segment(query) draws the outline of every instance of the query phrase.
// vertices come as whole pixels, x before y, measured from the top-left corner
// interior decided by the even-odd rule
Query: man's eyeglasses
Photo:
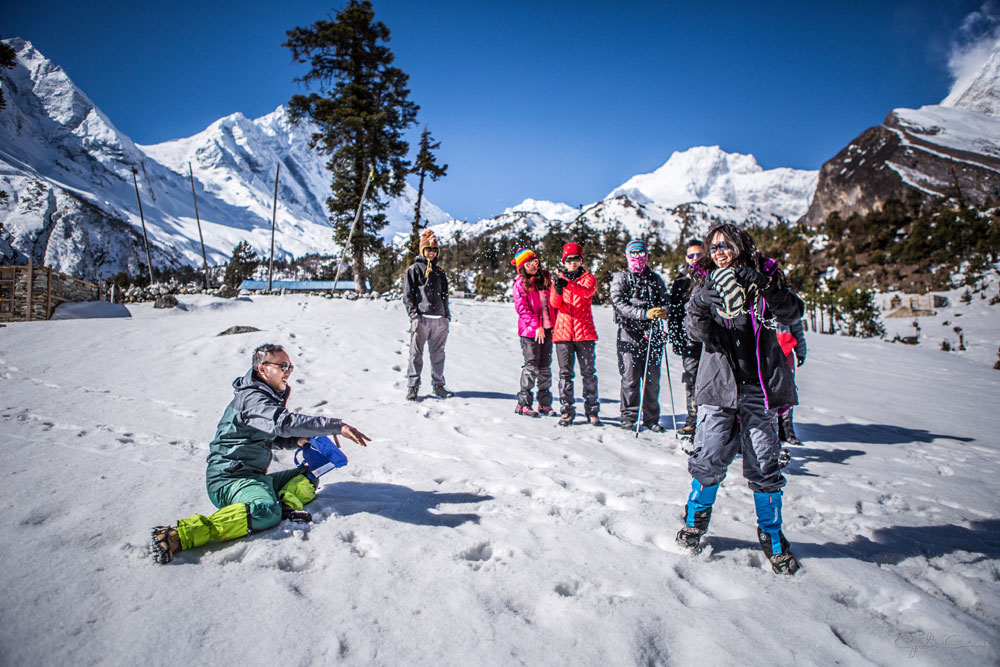
[[[564,262],[568,263],[571,262],[575,262],[582,261],[582,257],[577,255],[570,255],[565,258]]]
[[[719,251],[727,251],[734,250],[733,246],[729,243],[725,241],[721,241],[710,245],[710,254],[714,254]]]
[[[693,259],[691,260],[697,259],[703,256],[703,252],[697,252],[695,253],[689,253],[686,255],[688,259]]]
[[[295,368],[292,363],[284,362],[265,362],[260,363],[267,365],[273,365],[277,366],[281,368],[282,372],[287,373],[291,373]]]

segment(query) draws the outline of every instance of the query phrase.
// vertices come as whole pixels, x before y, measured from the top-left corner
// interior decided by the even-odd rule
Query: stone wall
[[[0,322],[42,320],[48,319],[59,304],[66,302],[76,302],[100,300],[102,296],[100,287],[91,283],[79,280],[44,266],[37,266],[30,263],[26,266],[0,266]]]

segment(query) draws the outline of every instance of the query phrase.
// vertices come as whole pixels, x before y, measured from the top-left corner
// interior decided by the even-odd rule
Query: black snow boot
[[[418,397],[419,386],[412,386],[407,388],[406,399],[408,401],[416,401]]]
[[[771,535],[765,531],[758,527],[757,531],[758,539],[765,554],[772,566],[773,571],[778,574],[794,575],[800,567],[799,563],[789,550],[790,546],[788,542],[780,530],[778,533],[781,549],[781,553],[777,554],[773,554]]]
[[[434,393],[437,397],[446,399],[451,398],[455,396],[454,392],[451,391],[446,388],[445,385],[434,385]]]

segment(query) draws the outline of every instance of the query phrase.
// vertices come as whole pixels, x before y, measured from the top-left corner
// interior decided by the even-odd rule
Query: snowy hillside
[[[619,386],[610,309],[596,309],[601,412],[607,426],[560,428],[555,421],[513,415],[521,360],[512,305],[455,300],[446,371],[455,399],[404,401],[408,319],[400,303],[287,296],[231,300],[185,296],[178,311],[131,306],[132,318],[11,323],[0,336],[0,419],[5,476],[0,519],[0,664],[19,664],[672,665],[994,665],[1000,663],[1000,502],[994,488],[1000,470],[999,417],[1000,374],[976,356],[832,336],[809,335],[809,357],[796,376],[803,403],[794,413],[804,445],[794,449],[785,492],[785,530],[804,567],[794,578],[779,578],[765,566],[754,533],[753,501],[736,460],[720,492],[705,552],[694,557],[673,545],[689,481],[686,458],[669,435],[627,433],[616,428]],[[311,510],[316,522],[304,528],[287,524],[247,538],[180,554],[170,566],[155,566],[145,555],[150,526],[211,509],[203,484],[207,444],[255,345],[270,341],[285,343],[296,365],[290,408],[345,418],[375,438],[367,450],[344,443],[351,464],[326,476]],[[968,307],[968,339],[995,347],[999,308],[978,302]],[[682,406],[681,364],[670,356],[676,406]],[[236,324],[257,326],[262,332],[217,338],[216,334]],[[670,402],[664,375],[661,423],[670,427]],[[290,467],[289,452],[278,452],[273,469]]]
[[[202,264],[199,238],[187,162],[193,163],[200,218],[210,263],[226,262],[236,244],[245,239],[259,252],[269,251],[275,170],[282,165],[277,216],[277,257],[286,259],[316,252],[331,254],[337,252],[323,206],[329,192],[329,177],[324,176],[325,159],[308,148],[309,126],[292,126],[283,108],[252,121],[237,113],[220,120],[193,137],[141,148],[116,128],[58,66],[48,60],[27,41],[16,39],[5,40],[17,53],[17,67],[0,72],[8,107],[0,117],[0,188],[11,194],[8,204],[0,210],[0,221],[20,257],[9,261],[35,260],[79,277],[92,278],[125,270],[135,274],[145,255],[132,173],[136,169],[154,265]],[[386,237],[410,227],[416,194],[411,187],[387,209],[390,221]],[[443,222],[451,218],[425,199],[421,211],[430,221]]]
[[[734,207],[741,218],[753,213],[760,216],[775,215],[794,221],[807,211],[819,172],[782,168],[765,171],[758,165],[754,156],[723,152],[718,146],[701,146],[673,153],[666,163],[652,173],[634,176],[612,192],[609,197],[625,195],[640,203],[655,203],[664,208],[673,208],[686,203],[699,202],[720,207]]]
[[[140,147],[149,156],[183,176],[187,176],[190,161],[196,178],[207,192],[236,207],[245,207],[261,218],[270,220],[273,201],[274,177],[278,163],[282,164],[282,177],[279,182],[279,208],[287,208],[297,225],[304,221],[321,222],[327,219],[326,200],[330,195],[330,175],[325,166],[326,160],[308,146],[316,127],[307,120],[293,125],[283,105],[273,112],[251,121],[239,113],[220,119],[200,133],[187,138]],[[381,232],[389,240],[399,233],[410,235],[417,193],[408,183],[402,196],[392,201],[386,212],[390,224]],[[432,224],[447,222],[452,217],[426,199],[421,204],[421,218]],[[328,227],[324,225],[324,236],[329,237]]]

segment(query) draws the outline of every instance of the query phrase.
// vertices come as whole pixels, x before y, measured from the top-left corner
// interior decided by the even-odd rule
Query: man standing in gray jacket
[[[450,313],[448,297],[448,282],[444,271],[437,264],[439,249],[437,238],[432,231],[428,230],[421,235],[419,247],[419,256],[404,274],[403,301],[411,321],[410,330],[411,335],[407,376],[407,401],[417,401],[423,363],[423,351],[425,344],[429,347],[434,394],[441,398],[449,398],[455,395],[446,388],[444,375],[445,345],[449,333]]]
[[[619,369],[621,376],[620,426],[631,431],[639,420],[650,432],[661,433],[665,430],[659,423],[660,411],[659,400],[660,367],[664,341],[660,327],[653,320],[666,318],[669,299],[663,279],[648,267],[648,249],[643,241],[637,239],[629,242],[626,248],[627,269],[613,275],[610,291],[610,298],[618,325],[617,348]],[[641,401],[643,414],[638,414]]]

